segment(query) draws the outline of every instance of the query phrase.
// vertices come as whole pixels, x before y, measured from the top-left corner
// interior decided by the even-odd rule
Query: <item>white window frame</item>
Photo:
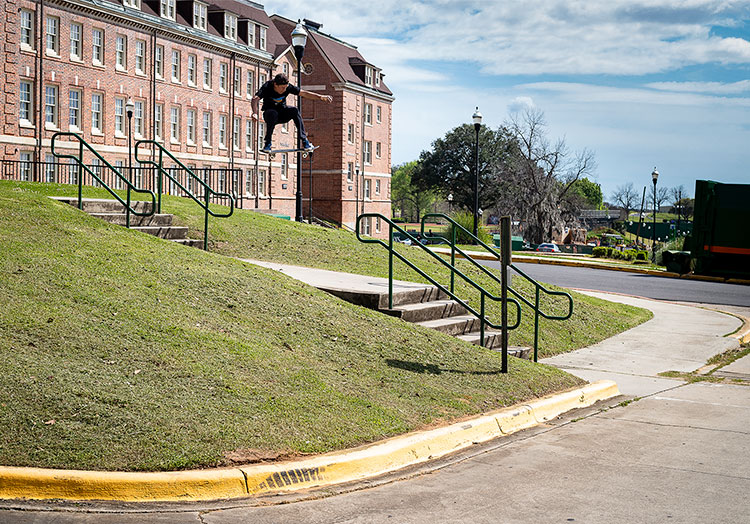
[[[103,29],[93,28],[92,31],[92,64],[99,66],[104,66],[104,33]]]
[[[365,66],[365,68],[364,83],[369,86],[373,86],[373,78],[374,72],[373,68],[369,66]]]
[[[52,56],[59,57],[60,39],[60,18],[53,16],[46,16],[45,27],[45,53]]]
[[[349,144],[353,144],[354,143],[355,135],[355,128],[353,123],[349,123],[348,126],[347,140]]]
[[[262,50],[266,50],[267,36],[267,28],[262,26],[260,26],[259,35],[259,49]]]
[[[205,31],[207,30],[207,4],[199,2],[194,2],[193,11],[193,27]]]
[[[204,147],[211,147],[211,142],[212,128],[211,123],[212,117],[210,111],[204,111],[202,115],[202,141]]]
[[[213,62],[211,58],[204,58],[203,63],[203,88],[210,90],[212,89],[212,64]]]
[[[73,22],[70,26],[70,59],[76,61],[82,61],[82,42],[83,26],[79,23]]]
[[[370,141],[364,141],[363,153],[364,157],[364,162],[367,166],[372,164],[372,142]]]
[[[372,125],[372,104],[370,103],[365,103],[364,108],[364,116],[365,124],[368,125]]]
[[[34,11],[27,9],[20,9],[19,14],[20,36],[20,49],[30,51],[35,49],[35,32],[36,24]]]
[[[140,9],[141,5],[139,4],[141,4],[140,0],[123,0],[123,6],[128,7],[136,9]]]
[[[234,117],[233,124],[233,146],[234,150],[239,151],[241,148],[241,117]]]
[[[23,126],[32,126],[34,121],[34,82],[27,80],[21,80],[19,90],[19,123]],[[22,87],[26,85],[26,89]]]
[[[142,75],[146,75],[146,41],[142,40],[136,40],[135,53],[135,70],[136,74]]]
[[[246,119],[246,128],[245,132],[246,136],[246,148],[245,148],[248,152],[252,151],[253,139],[253,123],[252,119]]]
[[[166,18],[171,20],[175,20],[175,6],[176,0],[160,0],[160,13],[161,17]]]
[[[353,182],[354,167],[354,163],[352,162],[347,163],[347,168],[346,179],[349,183]]]
[[[236,15],[226,12],[224,14],[224,34],[225,38],[235,41],[237,40],[237,25],[238,19]]]
[[[380,179],[376,179],[375,182],[375,195],[380,195],[381,189],[381,181]]]
[[[281,180],[288,180],[288,153],[284,153],[281,155],[280,164]]]
[[[156,78],[163,80],[164,78],[164,46],[158,44],[155,49],[155,66]]]
[[[102,93],[92,93],[91,112],[92,117],[91,122],[91,134],[103,134],[103,123],[102,119],[103,107],[103,99],[104,97]]]
[[[196,113],[195,109],[188,109],[186,113],[187,137],[186,139],[188,144],[195,145],[196,121]]]
[[[117,35],[116,40],[116,61],[115,66],[116,70],[123,71],[127,71],[127,37],[124,35]]]
[[[234,73],[234,92],[235,96],[241,96],[241,74],[242,70],[239,66],[235,66]]]
[[[255,91],[254,77],[254,73],[252,70],[248,70],[246,74],[246,98],[252,98]]]
[[[19,154],[19,177],[20,181],[27,181],[31,180],[32,169],[32,165],[33,153],[29,151],[20,151]]]
[[[171,106],[170,109],[170,141],[177,144],[180,143],[180,108],[177,106]]]
[[[257,141],[258,145],[258,149],[262,149],[263,145],[262,141],[265,140],[265,123],[263,122],[259,122],[258,126]]]
[[[125,98],[119,97],[115,97],[114,112],[114,122],[115,136],[121,137],[125,137],[125,105],[126,103]]]
[[[254,188],[253,180],[254,176],[254,168],[247,168],[245,176],[245,194],[253,197],[255,193]]]
[[[83,93],[81,89],[69,89],[69,116],[68,123],[70,131],[80,131],[82,126],[81,117],[82,116],[81,109],[82,109],[81,105]]]
[[[154,139],[158,141],[163,141],[163,125],[164,105],[156,103],[154,107],[155,107],[154,114]]]
[[[171,53],[171,81],[174,83],[181,83],[181,51],[173,49]]]
[[[382,148],[382,143],[380,142],[376,142],[375,155],[376,158],[379,159],[381,158]]]
[[[187,81],[188,85],[195,87],[196,86],[197,72],[197,55],[193,54],[188,54],[188,62],[187,66],[188,76]]]
[[[144,134],[145,127],[144,110],[144,102],[139,100],[134,101],[133,120],[133,131],[135,138],[143,138]]]
[[[227,93],[228,89],[228,65],[225,61],[220,63],[219,80],[219,90],[223,93]]]
[[[381,123],[382,121],[382,106],[378,105],[376,108],[376,121],[377,123]]]
[[[248,46],[253,47],[255,47],[255,39],[256,41],[255,35],[256,27],[258,26],[252,22],[248,22]]]
[[[264,169],[258,169],[258,196],[263,197],[267,197],[267,171]]]
[[[45,128],[59,129],[59,86],[47,84],[49,85],[45,85]]]
[[[219,148],[226,149],[227,145],[226,142],[227,120],[227,115],[223,114],[220,114],[219,119]]]
[[[371,200],[371,179],[365,178],[364,183],[364,199],[367,200]]]

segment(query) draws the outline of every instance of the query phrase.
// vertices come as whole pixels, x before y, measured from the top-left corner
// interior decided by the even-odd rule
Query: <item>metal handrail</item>
[[[511,262],[508,266],[535,286],[535,300],[533,304],[525,297],[511,287],[507,289],[525,304],[533,309],[535,313],[534,352],[534,362],[538,360],[539,315],[548,320],[568,320],[573,314],[573,298],[568,292],[550,290],[529,276]],[[423,216],[421,224],[421,235],[434,240],[438,240],[442,243],[451,244],[451,265],[455,265],[455,253],[457,252],[488,276],[500,284],[500,280],[484,266],[478,263],[460,248],[455,245],[456,228],[458,228],[484,248],[500,262],[501,258],[497,251],[486,244],[450,217],[442,213],[430,213]],[[564,315],[554,315],[543,312],[540,308],[540,291],[549,296],[565,296],[568,300],[568,312]],[[447,220],[451,225],[451,240],[449,243],[444,237],[425,235],[424,230],[427,218],[439,218]],[[453,286],[453,279],[451,285]]]
[[[502,325],[495,324],[487,319],[485,312],[485,296],[495,301],[502,301],[501,297],[491,294],[458,269],[448,263],[442,258],[423,245],[409,233],[381,214],[377,213],[365,213],[358,216],[356,233],[358,240],[364,243],[380,244],[389,251],[389,309],[393,309],[393,259],[394,255],[421,276],[444,292],[475,316],[480,319],[480,345],[484,346],[485,338],[485,324],[496,329],[503,329]],[[394,228],[424,250],[437,261],[451,270],[451,274],[457,274],[470,285],[480,292],[480,311],[477,311],[454,293],[454,288],[448,289],[411,262],[404,256],[393,249],[393,232]],[[379,239],[369,237],[364,239],[360,233],[361,229],[360,224],[362,219],[367,217],[378,218],[389,224],[389,244]],[[516,320],[514,324],[507,326],[508,330],[515,329],[520,325],[521,317],[521,311],[520,304],[514,299],[507,300],[516,304]]]
[[[208,219],[209,215],[218,218],[225,218],[231,216],[234,210],[234,198],[228,193],[214,191],[213,188],[186,166],[166,149],[158,141],[144,139],[135,143],[135,158],[139,163],[152,165],[156,168],[159,174],[157,179],[158,211],[161,212],[162,181],[164,174],[190,197],[204,209],[204,236],[203,249],[207,251],[207,239]],[[181,184],[178,179],[163,167],[163,155],[165,154],[175,163],[183,169],[204,188],[204,194],[205,204],[188,189]],[[217,213],[210,210],[210,201],[211,195],[221,198],[225,198],[229,200],[229,211],[226,213]],[[139,145],[147,144],[157,148],[158,152],[158,163],[150,159],[140,159],[138,155],[139,151]]]
[[[126,227],[130,228],[130,215],[131,213],[137,216],[152,216],[156,211],[156,196],[152,191],[145,189],[139,189],[126,177],[120,173],[118,169],[113,166],[77,133],[69,132],[56,132],[51,139],[51,151],[54,156],[58,158],[68,158],[74,160],[96,180],[126,208]],[[125,201],[112,189],[91,169],[83,163],[83,152],[84,146],[91,153],[113,171],[127,186],[127,196]],[[78,156],[70,154],[65,154],[57,152],[55,148],[57,137],[67,136],[75,138],[79,142],[78,152]],[[150,212],[139,212],[130,207],[131,201],[131,191],[138,193],[143,193],[150,194],[152,198],[152,203]],[[78,208],[82,210],[82,188],[83,176],[78,176]]]

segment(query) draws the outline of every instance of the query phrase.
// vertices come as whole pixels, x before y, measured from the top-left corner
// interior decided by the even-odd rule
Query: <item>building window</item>
[[[378,178],[375,182],[375,194],[378,195],[380,194],[381,188],[381,182]]]
[[[155,49],[155,63],[156,75],[158,79],[163,79],[163,67],[164,47],[159,45]]]
[[[226,115],[220,115],[219,120],[219,147],[226,148]]]
[[[140,0],[123,0],[123,4],[124,6],[133,8],[138,9],[140,8]]]
[[[281,179],[283,180],[287,180],[288,176],[288,153],[283,153],[281,156]]]
[[[367,102],[364,106],[364,117],[365,123],[371,125],[372,123],[372,104],[367,104]]]
[[[32,161],[32,152],[20,152],[19,176],[21,181],[29,181],[31,177]]]
[[[211,116],[210,112],[203,112],[203,146],[210,146],[211,142]]]
[[[181,55],[180,51],[172,50],[172,62],[171,73],[172,81],[178,83],[181,81]]]
[[[263,122],[259,122],[258,127],[258,133],[257,137],[258,143],[258,149],[262,148],[263,147],[263,143],[262,143],[265,137],[265,123]]]
[[[160,0],[160,8],[161,16],[168,19],[175,20],[175,0]]]
[[[133,120],[134,134],[136,138],[140,138],[143,136],[144,126],[144,105],[142,101],[135,101],[134,103]]]
[[[378,142],[376,144],[376,158],[381,158],[381,144],[382,143]]]
[[[146,61],[145,57],[146,53],[146,42],[142,40],[136,40],[135,57],[135,68],[137,74],[145,74],[146,70]]]
[[[369,164],[368,165],[372,163],[372,142],[370,141],[365,141],[364,144],[364,160],[365,164]]]
[[[92,29],[92,60],[93,64],[98,65],[103,65],[103,51],[104,53],[103,44],[103,30],[99,29]]]
[[[249,167],[246,171],[245,186],[245,193],[250,196],[254,196],[253,179],[253,169]]]
[[[348,132],[347,137],[348,143],[352,144],[354,143],[354,139],[355,129],[354,124],[350,123],[349,125],[348,123]]]
[[[246,151],[252,151],[253,137],[252,130],[253,124],[252,119],[248,119],[246,122]]]
[[[20,44],[23,49],[30,50],[35,47],[34,40],[35,42],[35,17],[34,12],[26,9],[21,9],[19,14],[20,16],[20,26],[21,30],[20,37]]]
[[[186,114],[187,122],[187,142],[190,144],[195,144],[195,129],[196,121],[195,123],[196,115],[195,110],[188,109]]]
[[[19,108],[19,117],[22,124],[28,125],[33,123],[33,83],[26,81],[20,81]]]
[[[376,217],[376,221],[375,230],[378,234],[379,233],[381,229],[381,222],[380,217]]]
[[[44,181],[50,183],[55,181],[55,159],[54,155],[50,154],[45,154]]]
[[[193,24],[195,28],[204,30],[207,30],[207,5],[199,2],[194,2],[193,16],[194,16]]]
[[[237,67],[235,67],[234,74],[234,92],[235,96],[241,96],[241,68]]]
[[[259,84],[257,85],[261,86],[265,84],[267,80],[267,75],[264,73],[259,73]]]
[[[252,47],[255,47],[255,36],[256,26],[253,22],[248,22],[248,45]]]
[[[192,86],[196,86],[196,73],[197,57],[193,54],[188,54],[188,84]]]
[[[377,106],[376,109],[376,121],[377,123],[381,123],[382,121],[382,108],[381,106]]]
[[[69,127],[73,130],[79,130],[81,127],[81,91],[76,89],[69,89]]]
[[[154,107],[154,134],[155,140],[163,140],[163,104],[156,104]]]
[[[266,170],[260,169],[258,172],[258,192],[259,196],[265,197],[267,193],[266,186]]]
[[[267,28],[261,26],[259,32],[259,49],[264,50],[266,50],[266,42]]]
[[[228,65],[225,63],[220,63],[220,80],[219,89],[223,92],[227,92],[227,85]]]
[[[235,150],[239,150],[241,146],[241,117],[235,117],[233,124],[233,146]]]
[[[352,182],[353,180],[353,176],[354,166],[352,162],[347,163],[347,178],[346,176],[347,182]]]
[[[289,73],[289,64],[285,62],[282,67],[283,69],[283,74],[288,77]]]
[[[254,86],[254,75],[252,71],[248,70],[246,76],[246,95],[248,98],[252,98],[254,91],[255,93]]]
[[[364,198],[368,200],[371,199],[371,180],[369,179],[365,179],[364,182]]]
[[[121,70],[127,70],[127,41],[125,36],[117,36],[116,41],[116,69]]]
[[[237,40],[237,16],[227,13],[224,14],[225,33],[224,37],[233,40]]]
[[[124,136],[124,115],[125,99],[117,97],[115,99],[114,113],[115,121],[115,135]]]
[[[71,59],[80,61],[82,56],[82,44],[81,40],[82,32],[82,25],[78,23],[72,23],[70,29],[70,57]]]
[[[102,94],[98,93],[93,93],[92,96],[91,113],[92,111],[92,133],[102,133]]]
[[[209,58],[204,58],[204,62],[203,81],[204,88],[211,89],[212,87],[212,60]]]
[[[58,128],[58,86],[48,86],[45,89],[45,123],[50,125],[51,127]]]
[[[171,140],[174,142],[179,142],[179,107],[172,107],[170,115],[171,133]]]
[[[369,86],[372,86],[373,82],[373,68],[366,65],[365,70],[365,84]]]
[[[59,18],[55,17],[47,17],[46,24],[46,49],[48,54],[59,55]]]

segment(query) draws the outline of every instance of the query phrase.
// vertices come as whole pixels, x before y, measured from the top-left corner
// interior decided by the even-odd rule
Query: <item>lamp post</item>
[[[473,235],[478,238],[479,196],[478,192],[479,188],[478,154],[479,140],[479,132],[482,120],[482,116],[477,107],[472,117],[475,130],[474,172],[475,170],[474,185],[474,203],[473,212],[474,216],[473,229]]]
[[[298,22],[291,34],[291,38],[297,62],[297,87],[301,90],[301,63],[304,53],[307,37],[307,32],[299,19]],[[302,208],[301,159],[301,137],[298,129],[297,131],[297,181],[296,204],[296,221],[303,222]],[[298,109],[301,115],[302,111],[301,102],[301,95],[298,93],[297,98]]]
[[[653,263],[656,264],[656,221],[657,203],[656,205],[657,195],[656,191],[657,189],[657,182],[659,175],[656,166],[651,174],[653,183],[653,226],[652,249],[652,255]]]
[[[359,202],[359,196],[360,192],[359,185],[360,187],[359,180],[360,166],[358,162],[355,165],[355,223],[355,228],[358,217],[360,213]]]
[[[452,193],[450,193],[447,195],[447,199],[449,206],[449,212],[452,213],[453,198],[454,198]]]
[[[130,202],[131,194],[132,172],[132,120],[134,108],[134,101],[129,97],[125,105],[126,113],[128,120],[128,179],[127,196],[126,219],[126,227],[130,228]]]

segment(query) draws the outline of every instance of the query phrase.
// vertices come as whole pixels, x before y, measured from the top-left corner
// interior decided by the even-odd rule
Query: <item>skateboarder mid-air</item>
[[[277,74],[273,79],[263,84],[252,99],[252,119],[257,119],[258,109],[258,100],[263,99],[262,111],[266,127],[264,142],[264,146],[261,151],[267,153],[272,153],[272,137],[275,126],[293,120],[300,136],[303,150],[312,151],[315,147],[310,143],[305,132],[304,125],[299,108],[286,106],[286,96],[299,94],[303,98],[331,102],[333,98],[329,95],[323,95],[303,90],[289,83],[288,78],[283,74]]]

